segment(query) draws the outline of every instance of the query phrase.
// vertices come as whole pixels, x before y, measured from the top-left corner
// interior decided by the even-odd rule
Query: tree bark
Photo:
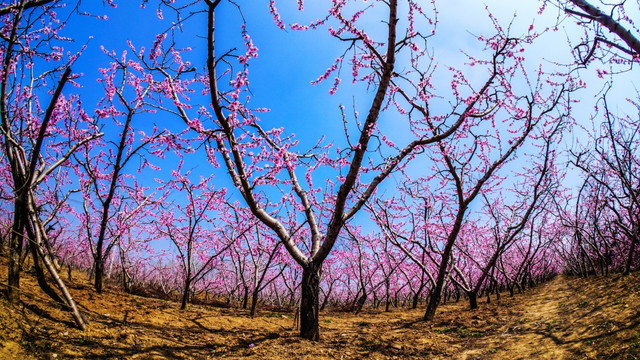
[[[300,336],[305,339],[313,341],[320,341],[319,330],[319,289],[321,264],[315,264],[311,263],[303,268],[301,288],[300,315]]]
[[[34,268],[36,272],[36,276],[38,284],[43,291],[56,302],[66,307],[66,303],[49,285],[46,281],[45,275],[41,265],[39,257],[35,245],[30,247],[34,264]]]
[[[424,321],[431,321],[434,319],[437,308],[441,300],[442,284],[440,283],[435,285],[437,287],[433,289],[429,297],[429,301],[424,317]]]
[[[247,309],[249,296],[249,290],[248,286],[244,286],[244,291],[242,305],[242,309]]]
[[[413,297],[412,301],[412,305],[411,307],[412,309],[416,309],[418,305],[419,301],[420,292],[416,292]]]
[[[17,304],[20,298],[20,284],[21,262],[23,243],[23,235],[24,223],[18,211],[18,206],[16,203],[16,209],[14,215],[14,221],[10,238],[9,249],[8,286],[7,293],[7,297],[10,303]]]
[[[103,287],[104,264],[101,256],[95,260],[94,287],[97,293],[102,293]],[[100,246],[100,250],[101,248],[101,244],[99,244]]]
[[[189,292],[190,292],[191,280],[188,276],[183,290],[181,305],[180,310],[185,310],[188,302]]]
[[[28,221],[27,202],[27,197],[23,189],[14,200],[14,218],[11,230],[9,248],[8,286],[7,297],[10,303],[17,304],[20,298],[20,276],[22,264],[22,259],[24,243],[24,235],[25,227]],[[19,181],[19,176],[13,178]],[[19,182],[18,185],[25,186]]]
[[[477,299],[477,293],[473,291],[469,291],[468,293],[467,291],[467,297],[468,295],[470,305],[470,309],[476,309],[478,308]]]
[[[424,321],[431,321],[434,319],[436,311],[442,299],[442,294],[446,277],[449,261],[455,240],[460,229],[462,221],[462,214],[465,212],[461,210],[458,214],[454,228],[449,235],[447,244],[443,252],[437,277],[434,288],[432,289],[429,302],[424,317]]]
[[[252,302],[250,312],[250,317],[253,319],[256,313],[257,305],[259,296],[259,292],[258,288],[255,288],[252,294]]]

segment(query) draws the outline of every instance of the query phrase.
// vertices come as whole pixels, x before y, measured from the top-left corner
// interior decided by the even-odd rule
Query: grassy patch
[[[436,333],[443,334],[451,332],[457,330],[454,328],[445,327],[443,328],[439,328],[434,330]]]
[[[471,337],[480,337],[484,335],[484,333],[477,331],[471,331],[468,329],[458,329],[458,334],[462,335],[460,336]]]

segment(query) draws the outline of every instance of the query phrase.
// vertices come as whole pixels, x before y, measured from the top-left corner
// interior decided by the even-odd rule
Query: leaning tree
[[[68,4],[52,1],[25,1],[13,2],[0,8],[3,35],[0,41],[0,132],[2,136],[2,166],[10,169],[10,179],[5,179],[13,197],[13,220],[9,242],[8,299],[15,303],[19,300],[21,261],[23,251],[30,250],[41,288],[50,296],[71,310],[78,326],[82,329],[86,329],[86,324],[67,288],[59,276],[49,242],[50,229],[45,226],[48,217],[60,208],[56,204],[44,204],[42,194],[48,189],[59,191],[67,179],[60,174],[68,174],[61,168],[68,166],[71,155],[78,150],[102,135],[76,95],[63,93],[66,84],[76,76],[70,70],[80,53],[64,53],[64,46],[70,40],[60,34],[67,22],[57,14]],[[40,263],[43,263],[62,294],[62,298],[45,282]],[[58,199],[61,204],[66,200],[66,194],[59,197],[50,193],[48,199]]]

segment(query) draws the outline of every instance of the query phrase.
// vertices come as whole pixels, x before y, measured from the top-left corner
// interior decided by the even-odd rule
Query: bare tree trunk
[[[388,277],[386,280],[386,289],[385,298],[386,296],[385,303],[385,312],[389,312],[390,308],[390,285]]]
[[[424,321],[431,321],[434,319],[436,311],[442,299],[442,294],[446,277],[449,260],[455,239],[459,230],[461,221],[458,222],[455,225],[454,231],[450,234],[448,242],[443,252],[435,285],[431,292],[429,302],[424,317]],[[461,218],[460,214],[458,217]]]
[[[18,234],[15,220],[14,222],[13,232],[10,237],[9,250],[8,284],[7,295],[9,302],[13,304],[18,304],[20,297],[20,283],[21,263],[21,259],[23,244],[22,229]]]
[[[190,292],[191,280],[189,274],[186,279],[183,291],[181,305],[180,310],[185,310],[188,302],[189,292]]]
[[[250,312],[250,317],[253,318],[254,318],[256,312],[259,294],[259,292],[257,288],[255,288],[252,294],[252,302]]]
[[[7,291],[7,297],[10,303],[17,304],[20,298],[20,285],[21,261],[24,243],[24,238],[23,238],[26,219],[25,213],[26,215],[25,201],[24,197],[16,197],[14,204],[14,219],[11,230],[9,246],[8,288]]]
[[[478,308],[477,299],[477,293],[474,291],[468,291],[467,293],[467,297],[468,295],[470,305],[470,309],[476,309]]]
[[[434,319],[437,308],[440,303],[441,298],[442,284],[436,284],[436,286],[431,292],[429,297],[429,301],[424,317],[424,321],[431,321]]]
[[[419,301],[420,292],[416,292],[413,297],[412,301],[412,305],[411,307],[412,309],[416,309],[418,305]]]
[[[300,336],[305,339],[313,341],[319,341],[319,293],[320,271],[322,264],[315,264],[311,263],[304,267],[302,276],[301,289],[300,314]]]
[[[67,304],[65,302],[49,285],[46,281],[45,277],[40,261],[39,256],[34,245],[30,247],[34,264],[34,268],[36,272],[36,276],[38,284],[43,291],[56,302],[66,307]]]
[[[248,304],[249,292],[248,286],[244,286],[244,291],[242,305],[242,309],[247,309]]]
[[[80,312],[76,304],[63,281],[60,277],[53,262],[48,254],[43,251],[42,245],[46,240],[46,234],[34,208],[31,208],[29,212],[30,214],[30,222],[33,226],[34,237],[31,245],[33,246],[44,263],[49,273],[52,277],[58,288],[62,292],[64,300],[71,311],[78,328],[84,331],[87,327],[86,320]],[[31,197],[31,205],[34,206],[35,202]]]
[[[102,256],[99,256],[95,261],[95,265],[94,270],[95,268],[94,279],[94,287],[96,291],[96,292],[100,293],[104,290],[103,289],[104,264],[102,260]]]

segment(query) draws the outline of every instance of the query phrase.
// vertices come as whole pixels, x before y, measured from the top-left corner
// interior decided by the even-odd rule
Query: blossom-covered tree
[[[281,127],[264,129],[258,114],[267,110],[248,106],[252,95],[249,86],[251,64],[259,53],[249,33],[251,24],[240,24],[245,51],[240,53],[218,48],[214,40],[220,29],[216,27],[216,14],[228,3],[221,1],[206,1],[203,9],[207,14],[207,53],[206,72],[194,78],[191,74],[195,70],[169,33],[159,35],[151,52],[155,66],[148,64],[149,71],[162,74],[165,94],[173,104],[174,112],[190,129],[199,134],[210,157],[217,156],[253,215],[275,233],[291,256],[303,269],[301,284],[301,337],[319,340],[318,318],[320,283],[323,262],[330,254],[344,227],[364,206],[384,179],[394,172],[406,168],[407,162],[422,153],[442,154],[441,169],[452,174],[446,181],[453,183],[461,169],[454,162],[477,153],[480,162],[468,166],[480,174],[475,180],[479,185],[469,193],[459,185],[464,205],[460,217],[464,216],[468,204],[503,163],[557,108],[567,106],[566,95],[575,88],[572,79],[540,70],[534,78],[528,79],[521,51],[539,37],[531,28],[527,34],[515,38],[494,19],[495,35],[478,37],[487,49],[487,58],[470,56],[468,66],[483,69],[484,79],[474,84],[462,71],[451,66],[451,89],[438,89],[433,81],[434,61],[427,50],[429,41],[436,34],[437,12],[433,3],[427,6],[412,0],[400,3],[394,0],[359,4],[335,1],[325,16],[306,25],[294,24],[289,27],[292,31],[326,28],[333,39],[344,45],[345,51],[313,84],[335,77],[330,93],[336,93],[341,83],[340,69],[348,63],[352,67],[352,82],[365,84],[373,94],[362,121],[356,111],[350,120],[343,107],[337,121],[344,125],[345,135],[343,144],[325,144],[321,139],[312,150],[301,150],[298,141]],[[386,113],[404,121],[413,138],[400,146],[392,141],[393,136],[383,132],[380,122]],[[502,118],[517,135],[502,139],[492,133],[496,118]],[[199,85],[210,100],[206,106],[195,106],[188,101]],[[446,92],[451,94],[449,109],[443,112],[431,107],[438,97],[444,97]],[[384,13],[384,35],[369,27],[366,20],[376,18]],[[286,28],[273,0],[269,6],[277,27]],[[495,145],[504,148],[493,162],[482,152]],[[514,83],[519,81],[529,81],[529,92],[518,95]],[[184,15],[188,11],[174,3],[162,2],[166,7]],[[318,177],[328,180],[327,186],[318,188]],[[436,288],[442,287],[443,273],[437,276]],[[453,152],[460,152],[461,158],[453,159]],[[488,144],[487,139],[494,139],[498,144]],[[406,65],[397,67],[398,58]],[[483,130],[475,134],[474,126]],[[543,130],[535,136],[546,136]],[[465,148],[475,150],[465,154]],[[193,8],[188,14],[199,12]]]
[[[175,246],[178,253],[177,258],[181,270],[182,292],[181,310],[186,309],[194,284],[202,279],[215,268],[221,254],[234,244],[231,240],[223,241],[223,237],[216,234],[221,231],[219,222],[216,215],[223,212],[225,208],[225,199],[226,189],[212,189],[212,178],[203,178],[197,183],[192,183],[189,179],[189,172],[181,174],[182,162],[177,169],[172,172],[174,178],[164,183],[162,189],[171,191],[174,196],[186,198],[186,204],[176,203],[169,207],[158,212],[156,222],[156,230],[160,236],[168,237]]]
[[[119,57],[112,53],[105,51],[112,61],[109,68],[99,69],[104,78],[98,79],[103,85],[105,94],[97,105],[96,116],[100,119],[109,119],[113,121],[108,128],[119,136],[115,139],[105,138],[91,148],[86,147],[82,153],[73,156],[82,168],[78,173],[83,202],[82,210],[77,212],[77,216],[81,221],[94,261],[93,271],[95,288],[98,293],[102,292],[105,264],[115,246],[126,231],[132,219],[152,211],[149,207],[163,200],[157,200],[134,178],[134,174],[141,175],[146,168],[152,168],[146,153],[163,154],[162,139],[172,136],[155,128],[152,134],[146,134],[140,130],[136,131],[133,122],[134,118],[146,113],[155,112],[154,108],[149,106],[148,98],[155,89],[155,82],[147,80],[140,64],[126,58],[126,53]],[[126,171],[136,159],[138,166],[132,174]]]
[[[585,67],[595,70],[597,77],[610,80],[596,100],[588,143],[573,151],[573,164],[586,175],[578,200],[583,206],[576,205],[575,218],[567,217],[574,234],[573,251],[572,257],[585,260],[597,259],[603,270],[624,253],[625,260],[624,273],[628,274],[636,261],[635,255],[640,239],[640,230],[638,214],[638,153],[637,142],[639,98],[637,93],[630,98],[625,94],[625,103],[610,104],[617,80],[622,80],[619,74],[631,72],[640,60],[640,31],[634,21],[634,14],[638,9],[638,2],[615,1],[611,2],[595,0],[591,1],[578,0],[548,1],[544,4],[550,3],[561,9],[576,22],[584,31],[581,39],[569,38],[574,44],[574,56],[577,67]],[[622,116],[618,107],[630,110]],[[588,224],[585,218],[590,219]]]
[[[32,250],[34,264],[42,261],[63,295],[64,305],[70,308],[77,324],[82,329],[86,329],[86,324],[69,292],[59,275],[48,247],[49,233],[45,227],[39,195],[43,185],[50,181],[61,181],[56,175],[56,171],[66,164],[73,153],[88,143],[102,135],[94,125],[77,96],[63,93],[66,84],[74,77],[70,68],[79,54],[64,54],[62,47],[66,39],[58,34],[66,23],[58,19],[57,10],[63,6],[59,1],[22,1],[0,8],[0,15],[3,20],[0,54],[2,65],[0,83],[0,114],[3,151],[3,166],[10,168],[11,180],[9,187],[12,193],[14,205],[10,242],[8,296],[11,302],[18,302],[21,259],[24,246],[27,242]],[[49,288],[43,287],[46,292],[55,297]]]

